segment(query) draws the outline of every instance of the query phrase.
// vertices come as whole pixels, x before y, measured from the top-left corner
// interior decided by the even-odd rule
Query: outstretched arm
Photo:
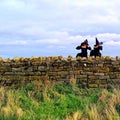
[[[76,48],[77,50],[81,49],[81,46],[77,46]]]
[[[89,46],[87,46],[87,49],[91,50],[91,47]]]
[[[103,47],[101,46],[98,47],[100,48],[98,49],[103,50]]]

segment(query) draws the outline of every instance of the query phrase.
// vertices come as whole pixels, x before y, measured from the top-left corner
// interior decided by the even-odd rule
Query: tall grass
[[[15,89],[17,88],[7,88],[1,87],[0,90],[0,120],[119,120],[120,118],[120,90],[118,89],[113,89],[109,90],[105,89],[81,89],[77,86],[75,84],[63,85],[54,85],[56,84],[51,85],[49,84],[51,83],[47,82],[49,85],[45,85],[38,82],[34,83],[31,83],[21,88]]]

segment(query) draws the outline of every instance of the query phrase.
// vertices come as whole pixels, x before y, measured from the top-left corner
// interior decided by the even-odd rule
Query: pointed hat
[[[99,45],[100,44],[97,38],[95,38],[96,42],[96,45]]]
[[[87,39],[83,42],[86,44],[88,44],[88,40]]]
[[[99,42],[96,36],[95,41],[96,39],[96,44],[94,45],[98,45],[103,44],[103,42]]]

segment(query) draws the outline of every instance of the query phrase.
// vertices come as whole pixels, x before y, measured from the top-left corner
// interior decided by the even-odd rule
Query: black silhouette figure
[[[97,38],[95,38],[96,42],[95,46],[94,44],[94,49],[92,51],[91,49],[90,56],[98,57],[97,56],[101,57],[100,49],[101,50],[104,48],[102,46],[103,42],[99,42]]]
[[[79,53],[75,56],[77,57],[79,56],[82,57],[87,57],[88,53],[87,55],[87,50],[91,50],[91,48],[88,43],[88,42],[87,38],[85,41],[81,43],[81,45],[76,47],[77,50],[80,50],[81,48],[81,53]]]

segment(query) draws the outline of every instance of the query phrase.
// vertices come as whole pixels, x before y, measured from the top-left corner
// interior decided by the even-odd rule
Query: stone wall
[[[114,58],[110,58],[109,56],[98,58],[92,58],[90,57],[86,59],[87,58],[72,58],[72,56],[68,56],[68,58],[64,58],[61,56],[57,56],[55,57],[41,57],[35,58],[37,57],[25,58],[20,58],[16,57],[12,59],[4,59],[0,58],[0,86],[7,86],[19,84],[25,84],[34,81],[38,81],[43,83],[47,82],[48,84],[52,82],[56,83],[69,83],[73,84],[77,83],[80,87],[86,87],[90,88],[93,87],[108,88],[114,85],[115,85],[119,86],[120,82],[120,58],[118,57]]]

